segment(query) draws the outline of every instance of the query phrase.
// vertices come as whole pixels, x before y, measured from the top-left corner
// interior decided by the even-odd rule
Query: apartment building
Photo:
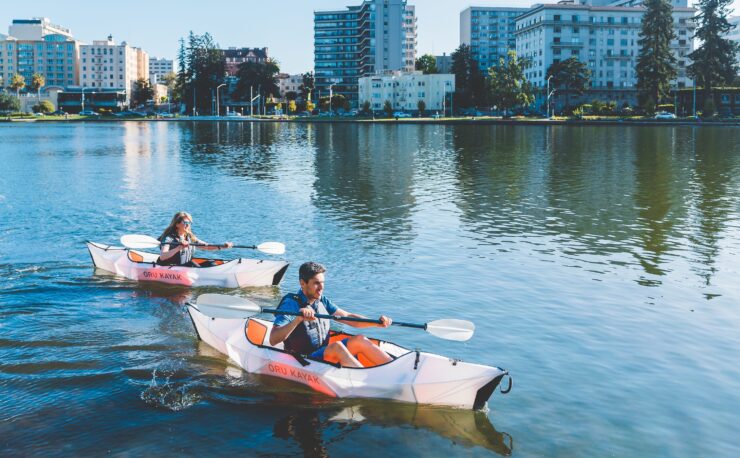
[[[303,83],[303,74],[297,74],[291,75],[289,74],[281,73],[277,75],[279,91],[281,96],[285,97],[286,93],[291,92],[300,93],[300,88]]]
[[[224,55],[226,70],[229,76],[237,76],[239,65],[246,62],[263,63],[267,61],[268,57],[268,48],[241,48],[232,47],[222,50]]]
[[[150,57],[149,60],[149,79],[152,85],[159,83],[165,75],[169,74],[174,72],[174,67],[173,60],[166,59],[162,58]]]
[[[418,112],[418,102],[423,100],[428,111],[444,111],[447,94],[454,92],[455,78],[454,74],[424,74],[420,71],[403,72],[399,71],[359,78],[358,85],[359,106],[369,101],[372,110],[377,111],[384,109],[386,100],[390,102],[394,110],[413,112]]]
[[[25,78],[26,84],[30,84],[33,73],[38,73],[44,76],[46,85],[43,90],[55,88],[57,89],[78,84],[78,77],[77,62],[79,50],[79,42],[74,39],[70,30],[64,27],[50,23],[49,18],[34,18],[30,19],[14,19],[8,29],[8,35],[0,35],[0,78],[3,88],[9,84],[14,74],[18,73]]]
[[[594,98],[613,100],[635,104],[637,79],[635,68],[640,49],[639,36],[644,7],[624,6],[631,3],[627,0],[608,2],[597,0],[588,0],[589,4],[561,3],[534,6],[516,19],[516,51],[519,56],[529,59],[531,63],[524,74],[535,86],[543,88],[547,86],[546,71],[552,63],[574,57],[585,63],[591,71],[591,89],[585,99]],[[688,56],[693,50],[694,17],[696,9],[686,7],[686,0],[674,0],[673,15],[676,38],[670,45],[677,59],[678,75],[674,83],[678,89],[694,84],[685,70],[690,63]]]
[[[388,71],[413,71],[416,57],[417,35],[417,25],[414,5],[408,5],[406,0],[364,0],[359,6],[346,6],[346,10],[328,11],[318,11],[314,13],[314,70],[317,95],[329,95],[330,89],[336,94],[342,94],[353,106],[357,107],[358,87],[358,79],[364,76],[372,75]]]
[[[473,57],[478,63],[480,69],[485,72],[489,67],[498,65],[500,57],[506,58],[508,51],[516,49],[516,18],[528,10],[527,8],[500,7],[470,7],[460,12],[460,43],[470,46]]]
[[[84,88],[95,88],[101,90],[122,90],[126,92],[126,103],[130,102],[137,79],[149,79],[148,54],[142,50],[129,45],[124,41],[117,45],[112,36],[108,36],[106,40],[97,40],[90,44],[80,46],[79,72],[80,76],[80,86]]]

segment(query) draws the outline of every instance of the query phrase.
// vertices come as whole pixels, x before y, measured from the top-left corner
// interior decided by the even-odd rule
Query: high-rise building
[[[473,59],[477,61],[480,69],[485,72],[489,67],[498,65],[499,58],[507,56],[508,51],[516,49],[516,39],[514,33],[516,29],[516,17],[526,12],[528,8],[498,7],[470,7],[460,12],[460,43],[470,45]]]
[[[267,61],[268,57],[268,48],[242,48],[230,47],[230,48],[223,50],[225,62],[226,70],[229,76],[237,76],[239,65],[246,62],[263,63]]]
[[[316,89],[321,96],[327,96],[331,93],[343,95],[353,106],[357,106],[358,90],[358,79],[363,76],[377,74],[388,71],[413,71],[415,62],[417,28],[415,8],[404,0],[364,0],[360,6],[348,6],[346,10],[328,11],[318,11],[314,13],[314,67]]]
[[[452,65],[452,59],[451,55],[446,55],[448,54],[444,53],[440,56],[435,56],[435,65],[437,69],[438,73],[451,73]]]
[[[640,6],[620,6],[629,5],[638,0],[620,0],[609,2],[602,0],[586,0],[587,4],[568,2],[535,5],[516,19],[516,49],[519,56],[528,59],[530,63],[524,74],[536,87],[547,87],[546,70],[554,63],[573,57],[585,63],[591,71],[591,87],[587,97],[617,101],[620,105],[624,103],[635,104],[637,78],[635,68],[640,50],[639,36],[644,8]],[[685,70],[690,63],[688,56],[693,50],[694,16],[696,10],[687,6],[687,0],[673,0],[673,17],[676,37],[670,45],[677,59],[678,75],[674,83],[677,88],[693,85]]]
[[[161,59],[149,57],[149,79],[152,84],[156,84],[160,82],[164,76],[173,72],[174,70],[173,60],[166,59],[162,58]]]
[[[32,75],[37,72],[45,77],[44,89],[61,88],[78,84],[77,62],[79,50],[79,42],[74,39],[69,29],[53,24],[46,18],[33,18],[31,19],[15,19],[9,27],[8,35],[0,35],[0,79],[3,87],[8,86],[13,75],[17,73],[23,76],[27,85],[31,82]]]
[[[135,86],[135,82],[139,79],[148,79],[148,55],[140,49],[130,46],[124,41],[119,44],[115,43],[112,36],[108,36],[107,40],[98,40],[89,45],[80,45],[79,73],[80,77],[80,85],[84,88],[96,88],[102,90],[125,90],[127,102],[130,102]]]

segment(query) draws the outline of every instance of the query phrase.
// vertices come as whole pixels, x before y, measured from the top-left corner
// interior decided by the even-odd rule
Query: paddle
[[[283,311],[275,309],[264,308],[248,299],[234,296],[208,293],[200,295],[196,301],[197,308],[204,314],[213,318],[244,319],[262,313],[280,314],[297,316],[302,314],[298,312]],[[435,336],[446,340],[463,341],[469,340],[473,335],[475,327],[472,322],[456,319],[442,319],[422,324],[407,323],[393,321],[392,325],[422,329]],[[350,317],[336,317],[331,315],[315,314],[316,318],[329,319],[342,322],[343,321],[370,323],[380,323],[381,320]]]
[[[146,249],[159,248],[162,244],[160,241],[150,236],[137,234],[129,234],[121,237],[120,240],[125,247],[133,249]],[[258,245],[247,246],[243,245],[235,245],[231,248],[237,248],[254,249],[268,254],[277,255],[285,254],[285,244],[278,242],[265,242]],[[215,245],[193,243],[193,246],[213,246]]]

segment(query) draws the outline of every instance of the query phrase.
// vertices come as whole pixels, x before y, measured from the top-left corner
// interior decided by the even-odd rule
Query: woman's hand
[[[380,322],[378,326],[381,327],[385,328],[391,325],[392,324],[392,320],[390,317],[382,316],[379,318]]]
[[[178,243],[178,251],[181,251],[189,246],[189,241],[185,240],[182,241]]]
[[[231,242],[226,242],[222,245],[223,249],[229,249],[233,247],[233,243]]]

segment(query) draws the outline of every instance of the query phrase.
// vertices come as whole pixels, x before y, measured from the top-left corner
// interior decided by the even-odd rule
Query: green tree
[[[675,67],[676,59],[670,48],[671,40],[675,38],[675,34],[673,26],[672,7],[669,0],[644,0],[643,6],[647,9],[642,18],[642,26],[638,41],[640,48],[636,67],[638,96],[642,105],[650,96],[655,103],[659,103],[670,92],[670,81],[678,76]]]
[[[11,95],[0,92],[0,111],[20,111],[20,104],[19,99]]]
[[[37,93],[37,103],[40,103],[40,90],[45,84],[45,80],[44,76],[38,73],[34,73],[32,76],[31,82],[29,85],[29,89]]]
[[[54,111],[54,106],[50,101],[46,100],[44,100],[33,106],[32,109],[34,113],[42,113],[46,114],[50,113]]]
[[[692,63],[688,68],[688,72],[705,91],[705,99],[711,97],[713,87],[731,84],[738,72],[736,57],[740,44],[726,38],[735,26],[727,21],[732,0],[698,0],[700,12],[697,17],[699,25],[694,37],[700,39],[701,45],[688,56],[692,59]]]
[[[19,99],[19,94],[22,89],[26,86],[25,79],[22,75],[16,73],[12,75],[11,80],[9,87],[16,91],[16,95]]]
[[[134,84],[134,90],[132,96],[132,105],[134,106],[143,105],[154,98],[154,91],[151,85],[147,79],[141,78],[136,80]]]
[[[186,93],[189,76],[188,75],[187,65],[188,55],[185,46],[184,39],[180,38],[177,57],[178,61],[178,69],[172,95],[173,100],[180,102],[184,101],[184,94]]]
[[[240,64],[237,75],[238,79],[235,90],[231,97],[237,100],[248,100],[250,96],[250,87],[255,97],[259,93],[263,94],[263,97],[268,97],[279,94],[278,80],[277,76],[280,70],[277,61],[270,59],[263,63],[253,62],[247,62]]]
[[[288,100],[293,101],[297,100],[299,94],[297,92],[293,91],[287,91],[284,95],[284,97]]]
[[[415,64],[415,69],[420,70],[425,74],[435,74],[439,73],[436,64],[436,60],[434,56],[430,54],[426,54],[416,59]]]
[[[575,56],[559,62],[555,62],[547,69],[546,78],[552,76],[551,85],[565,95],[566,107],[570,106],[569,99],[570,93],[583,94],[588,87],[590,80],[591,72],[583,62],[580,62]]]
[[[422,117],[423,117],[426,109],[426,105],[424,101],[425,100],[419,100],[417,104],[417,107],[419,112],[419,116]]]
[[[182,59],[178,73],[178,87],[182,87],[181,98],[187,103],[188,109],[194,109],[198,111],[207,111],[211,106],[216,87],[225,80],[225,62],[223,53],[213,39],[210,34],[197,35],[190,31],[186,46],[184,41],[181,41],[178,60]]]
[[[360,111],[361,114],[366,115],[370,115],[371,113],[371,104],[369,101],[365,101],[364,103],[363,101],[362,107]]]
[[[387,117],[391,117],[393,113],[393,108],[391,103],[390,100],[386,100],[384,104],[384,108],[383,109],[387,116]]]
[[[301,97],[305,100],[310,99],[313,92],[315,88],[315,80],[313,72],[307,72],[302,75],[302,83],[299,89]]]
[[[499,60],[499,65],[494,67],[489,68],[489,82],[492,102],[496,104],[499,108],[507,111],[517,106],[528,106],[534,102],[534,93],[531,83],[527,81],[524,72],[527,62],[518,58],[515,51],[509,50],[506,58],[502,57]]]
[[[451,72],[455,75],[455,100],[458,105],[464,107],[468,107],[481,104],[486,104],[487,92],[485,82],[485,77],[479,68],[478,63],[473,57],[470,45],[462,44],[451,54],[452,62]]]

